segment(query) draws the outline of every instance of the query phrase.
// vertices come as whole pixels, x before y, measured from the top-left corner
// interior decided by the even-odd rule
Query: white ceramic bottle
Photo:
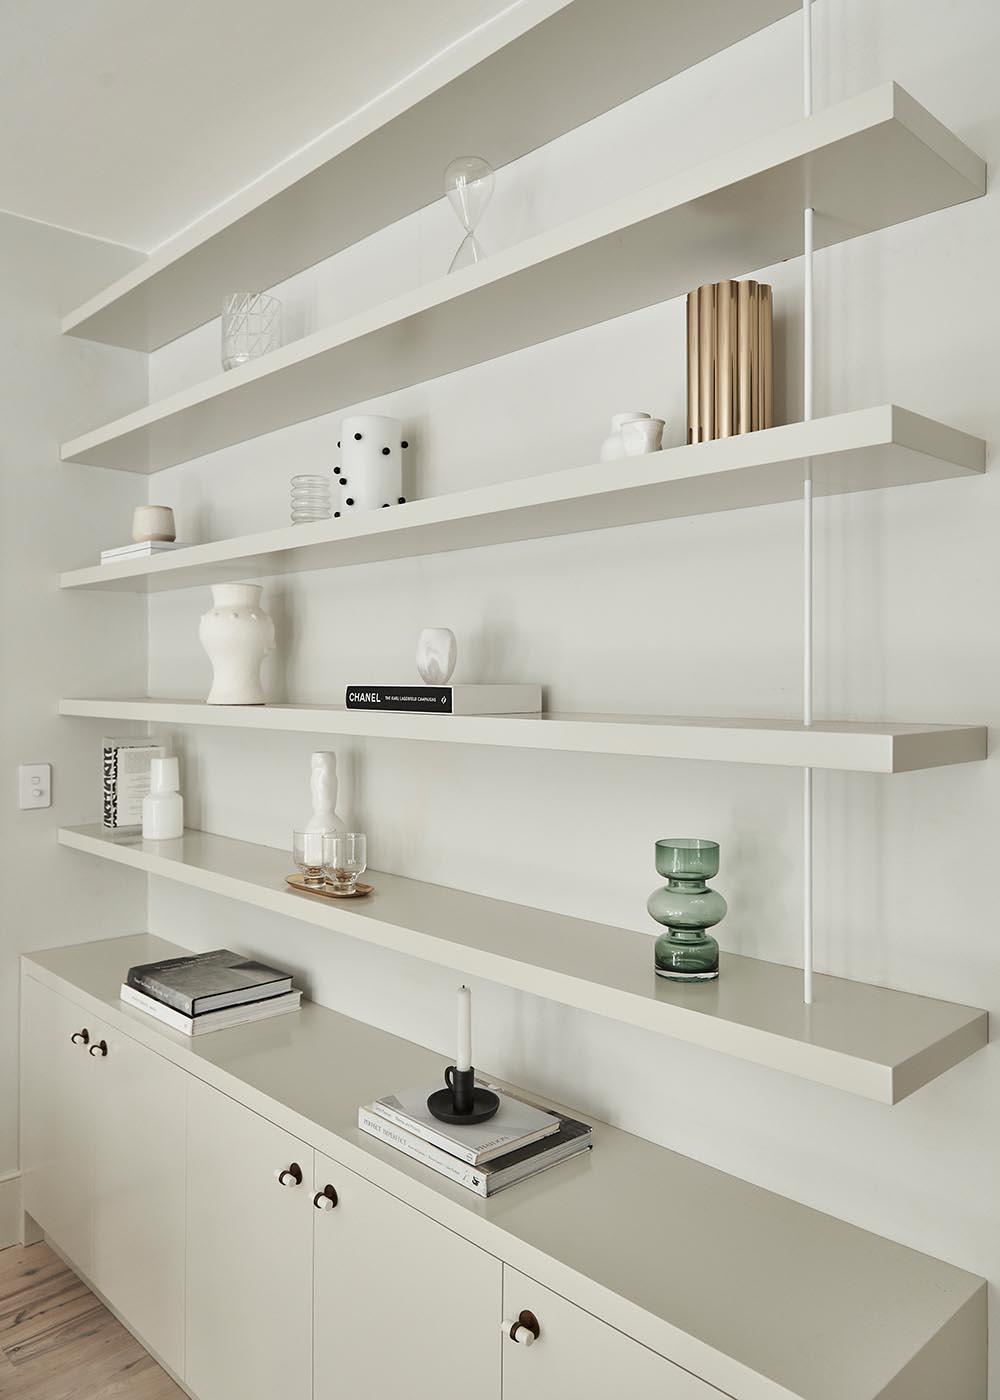
[[[150,777],[150,792],[144,797],[142,807],[142,834],[144,839],[157,840],[177,839],[183,835],[183,799],[179,791],[179,765],[177,757],[152,758]]]
[[[254,705],[266,703],[259,671],[264,658],[275,646],[275,630],[273,620],[260,606],[262,585],[235,583],[212,585],[213,607],[200,618],[199,638],[213,665],[213,683],[206,703],[224,705]]]
[[[336,810],[339,785],[337,773],[337,757],[334,751],[315,751],[311,756],[311,777],[310,782],[313,810],[309,821],[304,829],[309,832],[347,831],[346,825]]]

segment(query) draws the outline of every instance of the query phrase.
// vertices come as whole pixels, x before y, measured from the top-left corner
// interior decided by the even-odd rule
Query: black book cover
[[[410,686],[382,687],[362,686],[349,686],[346,691],[345,704],[347,709],[388,709],[396,711],[414,711],[446,713],[452,713],[453,695],[451,686],[420,685]]]
[[[164,960],[130,968],[126,980],[128,985],[187,1016],[196,1016],[206,1012],[265,999],[282,994],[291,988],[291,976],[267,965],[243,957],[224,948],[205,953]]]

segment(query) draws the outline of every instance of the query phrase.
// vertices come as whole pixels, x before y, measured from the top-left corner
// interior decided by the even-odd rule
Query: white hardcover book
[[[301,1002],[301,992],[296,990],[252,1004],[244,1004],[192,1017],[178,1011],[140,992],[126,984],[121,984],[120,999],[127,1004],[147,1014],[173,1029],[191,1037],[243,1024],[259,1021],[298,1010]]]
[[[553,1114],[502,1094],[500,1108],[492,1118],[481,1124],[455,1125],[437,1120],[427,1108],[427,1097],[441,1085],[421,1086],[378,1099],[374,1106],[376,1112],[405,1131],[413,1133],[470,1165],[479,1166],[493,1159],[546,1137],[559,1130],[559,1118]]]
[[[115,562],[127,559],[151,557],[156,554],[182,547],[181,542],[149,541],[107,549],[101,552],[101,563]]]
[[[487,1178],[477,1168],[458,1159],[449,1153],[412,1133],[403,1130],[376,1112],[373,1107],[360,1107],[358,1115],[358,1126],[360,1130],[384,1142],[413,1159],[452,1179],[483,1197],[487,1197]]]
[[[358,709],[465,715],[493,715],[542,712],[541,686],[536,684],[464,684],[439,686],[419,684],[399,686],[347,686],[344,705],[349,709]]]

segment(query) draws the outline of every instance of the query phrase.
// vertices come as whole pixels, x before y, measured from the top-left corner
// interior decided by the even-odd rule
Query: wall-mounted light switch
[[[18,770],[18,805],[21,810],[45,808],[51,807],[51,765],[47,763],[21,764]]]

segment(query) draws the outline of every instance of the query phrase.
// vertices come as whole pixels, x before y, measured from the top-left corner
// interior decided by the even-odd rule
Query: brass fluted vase
[[[772,287],[754,282],[729,280],[705,285],[687,295],[688,443],[693,443],[750,432],[773,425],[773,336]]]

